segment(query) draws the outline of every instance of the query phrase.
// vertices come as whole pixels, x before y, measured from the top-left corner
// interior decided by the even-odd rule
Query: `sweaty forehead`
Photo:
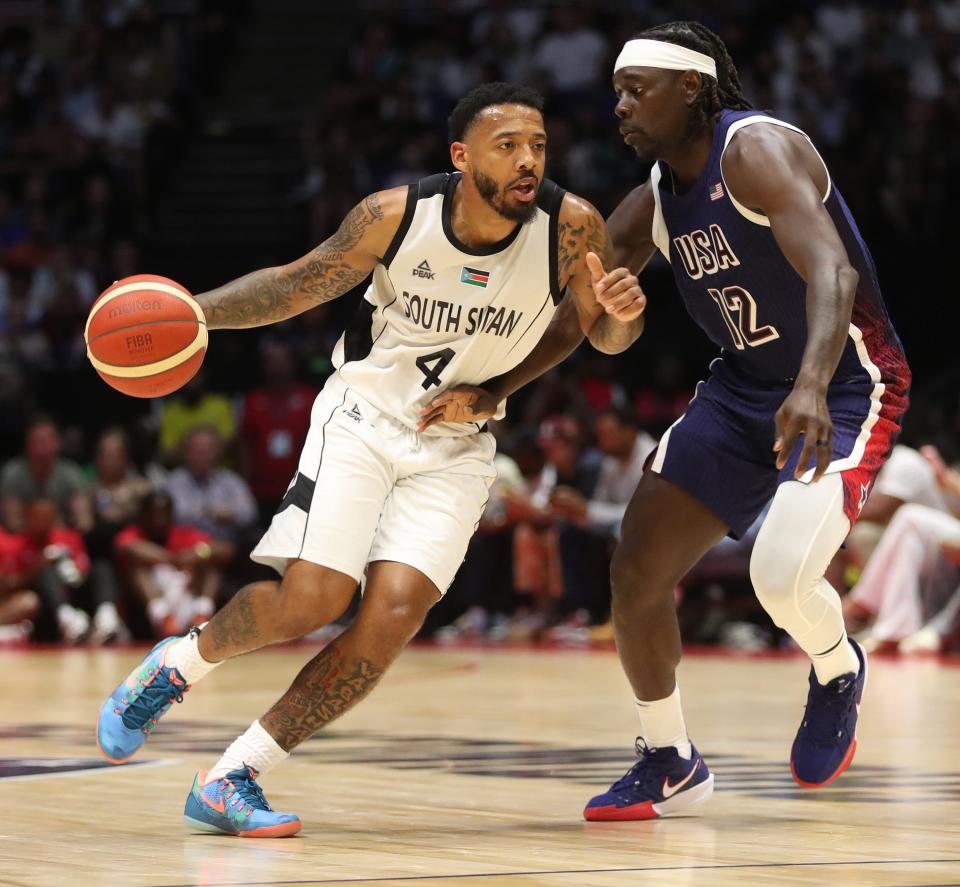
[[[502,104],[485,107],[473,120],[468,130],[469,136],[490,137],[502,131],[542,132],[544,124],[541,112],[529,106],[516,104]]]

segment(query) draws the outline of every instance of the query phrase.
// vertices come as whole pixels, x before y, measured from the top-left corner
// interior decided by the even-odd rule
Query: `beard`
[[[537,210],[537,200],[532,200],[527,204],[509,205],[495,180],[474,169],[473,178],[479,194],[486,203],[499,214],[506,219],[524,224],[532,220]]]

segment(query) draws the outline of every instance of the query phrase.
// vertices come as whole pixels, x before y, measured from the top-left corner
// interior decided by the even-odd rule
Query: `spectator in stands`
[[[8,462],[0,473],[0,500],[2,500],[3,522],[9,531],[21,530],[25,523],[24,510],[28,503],[41,498],[54,501],[62,514],[71,518],[70,522],[75,523],[78,510],[82,506],[86,480],[77,464],[60,458],[61,440],[59,429],[55,421],[48,416],[36,416],[29,424],[26,431],[25,456]]]
[[[170,473],[167,483],[167,489],[173,501],[176,523],[189,525],[224,543],[224,552],[229,547],[232,556],[239,547],[247,547],[250,541],[246,537],[257,521],[256,503],[247,484],[240,475],[220,465],[222,454],[222,443],[218,430],[213,426],[196,426],[188,432],[182,444],[183,464]]]
[[[596,86],[604,75],[603,64],[609,51],[607,41],[590,23],[588,13],[574,4],[565,4],[552,9],[553,23],[538,45],[533,58],[534,65],[546,71],[551,86],[559,93],[574,93]]]
[[[18,546],[15,538],[0,527],[0,645],[21,642],[28,640],[33,630],[32,620],[37,616],[41,606],[40,600],[37,594],[28,588],[23,587],[23,579],[18,575],[17,552]]]
[[[138,520],[122,530],[115,539],[121,575],[135,599],[144,605],[154,636],[158,638],[183,633],[189,625],[202,623],[214,612],[221,585],[221,569],[224,559],[223,549],[211,536],[195,528],[173,523],[173,501],[168,493],[157,490],[149,493],[142,500]]]
[[[598,417],[596,427],[597,447],[603,455],[597,484],[590,497],[571,487],[559,484],[551,493],[550,506],[556,519],[561,517],[559,546],[564,578],[565,597],[563,609],[568,612],[582,612],[573,628],[582,628],[581,622],[606,622],[610,603],[608,577],[612,546],[619,535],[622,519],[642,474],[644,463],[656,444],[650,436],[640,429],[631,408],[609,406]],[[583,610],[587,615],[587,621],[582,616]]]
[[[836,554],[828,575],[837,588],[850,587],[856,584],[864,567],[896,511],[905,504],[918,504],[944,512],[949,511],[945,495],[937,481],[936,473],[930,461],[914,448],[899,444],[893,450],[880,472],[856,523],[847,538],[845,546]],[[856,625],[871,614],[859,611],[855,596],[847,595],[844,599],[845,618],[849,625]]]
[[[165,400],[162,409],[160,423],[160,446],[164,459],[170,462],[175,460],[183,441],[190,429],[200,426],[214,426],[225,444],[232,442],[236,428],[233,410],[229,400],[222,395],[207,391],[205,374],[202,367],[185,386]]]
[[[9,583],[14,590],[33,589],[41,601],[44,619],[41,634],[48,632],[54,623],[59,636],[68,643],[75,644],[88,639],[92,625],[81,599],[92,591],[88,585],[90,563],[82,538],[78,532],[61,526],[57,503],[48,499],[36,498],[26,506],[24,529],[13,537],[12,550],[8,555],[14,571]]]
[[[955,562],[960,552],[960,472],[947,467],[934,448],[925,448],[927,457],[934,466],[936,477],[950,510],[946,511],[920,504],[903,505],[897,509],[867,563],[860,580],[848,596],[863,610],[874,618],[864,638],[865,645],[874,649],[890,647],[919,631],[926,620],[945,605],[960,579]]]
[[[299,456],[309,428],[311,411],[317,390],[298,381],[294,356],[289,345],[274,339],[263,346],[261,361],[263,384],[248,393],[244,402],[239,439],[242,473],[248,482],[259,507],[261,523],[267,524],[279,505],[288,486],[296,474]]]
[[[128,437],[121,428],[110,428],[101,433],[96,445],[94,460],[94,481],[89,494],[90,510],[83,523],[84,538],[91,561],[91,580],[101,585],[103,600],[94,613],[94,640],[100,643],[129,639],[129,633],[118,612],[119,590],[115,561],[115,539],[120,530],[136,518],[141,500],[148,491],[148,482],[138,474],[130,462]]]

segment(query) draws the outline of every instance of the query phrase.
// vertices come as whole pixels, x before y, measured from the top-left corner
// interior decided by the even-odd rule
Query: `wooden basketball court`
[[[636,718],[614,653],[417,648],[407,651],[371,697],[262,781],[273,807],[298,813],[305,824],[297,838],[261,841],[191,834],[180,817],[196,769],[212,765],[224,747],[274,700],[314,649],[303,646],[245,656],[212,674],[169,714],[133,764],[114,767],[99,758],[93,738],[98,705],[142,654],[142,650],[0,653],[4,705],[0,711],[0,885],[115,885],[119,887],[364,884],[398,887],[415,883],[498,887],[672,885],[960,885],[960,668],[940,662],[873,659],[863,707],[856,763],[832,787],[810,793],[793,786],[787,757],[805,697],[806,666],[801,659],[689,656],[680,671],[688,726],[716,776],[717,790],[701,816],[644,823],[586,823],[581,817],[583,802],[621,775],[631,762]]]

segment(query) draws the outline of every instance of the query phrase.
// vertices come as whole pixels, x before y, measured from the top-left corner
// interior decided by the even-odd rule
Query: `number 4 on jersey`
[[[421,386],[427,391],[432,386],[439,386],[441,382],[440,375],[455,355],[455,351],[449,347],[442,350],[418,357],[415,363],[425,377]],[[432,362],[433,366],[429,366]]]

